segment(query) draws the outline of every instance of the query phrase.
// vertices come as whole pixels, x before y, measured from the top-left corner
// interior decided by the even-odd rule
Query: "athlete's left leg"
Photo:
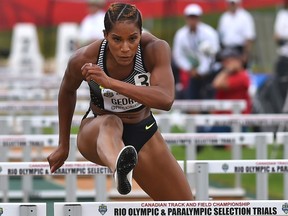
[[[176,160],[168,148],[162,136],[158,130],[147,143],[143,146],[138,155],[138,163],[135,168],[133,177],[142,189],[154,200],[160,200],[162,201],[167,200],[171,201],[176,200],[193,200],[193,196],[189,185],[185,175],[183,171],[180,167]]]

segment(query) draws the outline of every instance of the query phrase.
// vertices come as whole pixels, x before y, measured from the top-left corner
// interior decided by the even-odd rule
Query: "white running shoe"
[[[119,193],[123,195],[127,194],[131,191],[132,187],[132,176],[133,170],[137,163],[138,159],[137,151],[136,150],[133,146],[129,145],[123,148],[118,155],[116,162],[116,170],[114,174],[115,181],[116,183],[116,187]]]

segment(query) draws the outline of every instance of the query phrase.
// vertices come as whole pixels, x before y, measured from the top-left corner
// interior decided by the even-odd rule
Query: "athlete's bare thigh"
[[[103,115],[91,118],[87,118],[82,120],[79,131],[77,141],[77,145],[79,150],[84,157],[88,160],[101,165],[108,165],[103,163],[100,159],[98,149],[99,151],[99,145],[102,145],[100,149],[103,150],[103,148],[109,152],[113,150],[110,142],[111,138],[111,133],[113,133],[113,140],[119,140],[119,144],[122,136],[123,128],[122,124],[121,119],[114,115],[108,115]],[[98,143],[99,139],[103,143]],[[104,147],[103,142],[105,142],[105,146]]]
[[[88,118],[83,119],[79,128],[79,130],[77,138],[77,145],[80,152],[86,159],[95,163],[100,164],[101,164],[101,161],[98,155],[97,150],[97,140],[99,133],[99,125],[101,125],[101,118],[88,117]]]

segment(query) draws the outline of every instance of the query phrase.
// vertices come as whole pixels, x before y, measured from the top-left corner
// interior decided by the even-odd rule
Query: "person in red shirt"
[[[227,48],[220,53],[220,57],[223,67],[222,69],[213,80],[212,85],[215,90],[215,99],[223,100],[232,99],[242,99],[246,100],[247,106],[246,110],[243,111],[244,114],[248,114],[251,113],[252,107],[251,99],[249,95],[250,78],[247,70],[243,67],[243,63],[241,53],[233,49]]]

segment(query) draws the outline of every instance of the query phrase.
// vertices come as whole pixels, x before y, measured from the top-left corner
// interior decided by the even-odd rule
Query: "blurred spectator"
[[[179,69],[179,78],[183,94],[182,98],[187,99],[203,99],[207,98],[207,93],[206,88],[208,85],[210,76],[211,66],[219,49],[219,41],[217,31],[210,26],[200,21],[203,13],[202,8],[196,4],[188,4],[184,10],[184,15],[186,23],[184,26],[177,30],[174,37],[173,46],[173,60]]]
[[[274,27],[274,29],[275,39],[278,46],[278,58],[276,64],[275,73],[278,87],[279,85],[280,94],[280,98],[282,105],[284,102],[287,94],[288,84],[288,0],[283,0],[283,4],[284,2],[283,8],[279,10],[276,16]]]
[[[217,75],[214,80],[212,84],[216,91],[215,94],[215,99],[223,100],[228,99],[242,99],[246,100],[247,105],[247,109],[242,112],[246,114],[251,113],[252,106],[250,97],[249,93],[250,79],[249,74],[245,68],[243,68],[242,56],[240,52],[235,49],[227,48],[222,50],[219,56],[222,62],[223,67],[221,71]]]
[[[80,36],[80,42],[81,46],[86,45],[94,41],[95,40],[104,38],[103,32],[104,28],[104,20],[105,12],[104,8],[106,4],[106,0],[85,0],[87,1],[87,5],[88,13],[84,18],[80,24],[80,33],[79,38]]]
[[[251,14],[241,6],[241,0],[226,0],[228,8],[227,11],[222,14],[219,20],[218,29],[220,41],[222,48],[228,48],[226,47],[234,48],[241,52],[242,54],[244,66],[247,67],[248,65],[252,47],[254,41],[256,37],[256,33],[254,20]]]

